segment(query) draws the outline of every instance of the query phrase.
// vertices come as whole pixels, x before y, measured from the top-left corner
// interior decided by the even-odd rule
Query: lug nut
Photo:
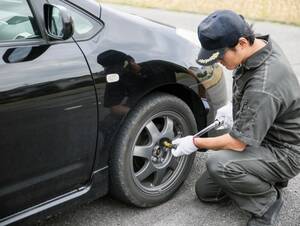
[[[153,162],[157,162],[158,158],[154,156],[152,156],[151,159]]]

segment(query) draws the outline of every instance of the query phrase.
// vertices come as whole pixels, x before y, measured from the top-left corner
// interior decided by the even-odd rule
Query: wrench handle
[[[216,119],[213,123],[203,129],[194,135],[193,136],[193,137],[197,137],[201,136],[206,133],[223,125],[223,122]]]
[[[223,125],[223,122],[216,119],[213,123],[203,129],[194,135],[193,134],[194,139],[195,137],[199,137],[206,133]],[[165,144],[165,146],[171,149],[176,149],[177,147],[178,146],[170,143],[167,144]]]

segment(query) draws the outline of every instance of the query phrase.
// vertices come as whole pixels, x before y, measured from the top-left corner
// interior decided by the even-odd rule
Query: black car
[[[157,205],[169,199],[187,177],[193,163],[194,155],[175,158],[162,142],[193,133],[206,125],[206,108],[202,98],[207,94],[201,81],[212,73],[199,69],[205,73],[194,73],[189,67],[198,68],[195,61],[199,48],[177,34],[176,29],[135,16],[115,11],[90,0],[0,0],[0,185],[0,225],[5,225],[28,218],[33,215],[39,216],[57,211],[64,207],[93,200],[110,192],[115,198],[140,207],[149,207]]]

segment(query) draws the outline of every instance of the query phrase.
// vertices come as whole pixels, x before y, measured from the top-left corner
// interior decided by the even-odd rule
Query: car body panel
[[[102,6],[101,20],[105,22],[105,34],[102,35],[106,37],[102,42],[106,49],[116,49],[130,55],[139,63],[151,60],[161,60],[174,63],[183,67],[187,68],[191,66],[199,66],[195,60],[200,48],[187,41],[176,33],[176,29],[172,27],[166,26],[134,15],[123,13],[106,6]],[[107,37],[115,38],[112,40]]]
[[[194,110],[195,115],[199,115],[198,125],[205,123],[204,108],[201,99],[201,85],[196,77],[187,71],[188,67],[197,66],[195,61],[199,48],[176,34],[176,29],[131,15],[125,14],[106,7],[101,7],[94,1],[79,0],[69,1],[52,0],[46,1],[29,1],[39,26],[41,38],[33,40],[21,40],[17,42],[0,43],[0,134],[5,138],[0,140],[1,153],[0,164],[0,222],[12,222],[63,204],[67,201],[79,202],[96,198],[107,193],[108,187],[108,170],[110,151],[119,128],[132,108],[146,95],[156,90],[169,92],[187,101]],[[98,33],[87,39],[81,40],[74,38],[63,41],[50,40],[44,27],[43,8],[44,3],[60,4],[73,3],[82,13],[86,9],[86,14],[103,27]],[[109,67],[99,64],[98,55],[102,56],[112,50],[131,57],[141,72],[124,74],[125,64],[120,68]],[[124,93],[114,91],[120,87]]]
[[[74,42],[51,45],[37,44],[23,46],[5,47],[0,47],[0,64],[1,68],[0,75],[0,119],[1,135],[0,145],[2,154],[0,159],[1,185],[0,193],[1,205],[0,217],[6,216],[57,196],[65,193],[88,182],[91,175],[96,145],[97,133],[97,107],[93,80],[83,54]]]
[[[83,57],[75,44],[70,43],[63,47],[74,51],[63,52],[60,45],[50,46],[41,56],[34,59],[36,67],[32,66],[31,61],[5,64],[0,72],[1,94],[1,103],[0,107],[1,119],[1,137],[6,137],[0,141],[1,151],[8,154],[1,157],[0,170],[5,174],[1,176],[1,180],[5,185],[1,190],[1,196],[12,197],[3,201],[10,206],[1,206],[7,209],[11,206],[15,207],[25,202],[33,204],[36,196],[46,200],[52,196],[63,193],[80,184],[84,184],[90,177],[96,142],[97,126],[97,113],[93,82]],[[48,187],[53,184],[52,195],[48,196]],[[23,192],[27,190],[30,195],[24,201]],[[0,49],[1,56],[11,49]],[[21,47],[12,51],[18,52]],[[14,64],[18,64],[17,71]],[[59,183],[62,179],[66,183]],[[49,68],[55,68],[55,70],[49,70]]]

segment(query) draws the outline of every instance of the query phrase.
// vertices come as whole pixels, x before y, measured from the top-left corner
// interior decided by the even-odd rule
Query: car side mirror
[[[45,4],[44,6],[44,10],[45,26],[48,36],[55,40],[66,40],[72,37],[72,36],[74,32],[74,27],[73,20],[70,14],[65,7],[58,5]]]

